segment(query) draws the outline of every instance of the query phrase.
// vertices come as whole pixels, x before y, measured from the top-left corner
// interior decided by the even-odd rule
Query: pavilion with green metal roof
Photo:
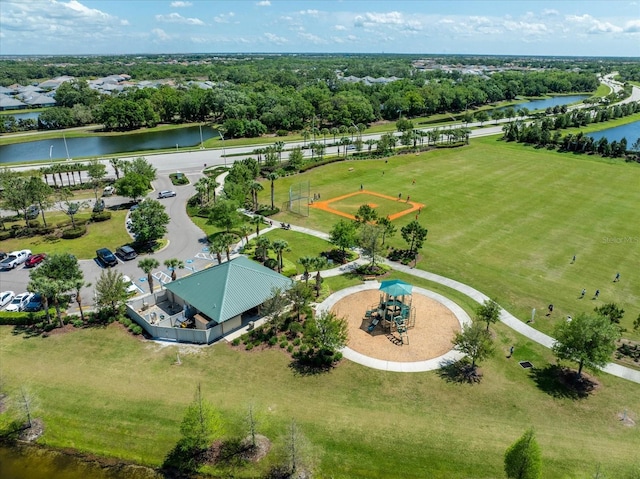
[[[220,333],[224,334],[242,326],[242,315],[258,307],[272,296],[274,288],[285,290],[291,288],[292,280],[242,255],[227,262],[200,271],[166,284],[165,288],[172,297],[173,302],[182,305],[187,317],[195,318],[195,329],[208,329],[221,325]]]

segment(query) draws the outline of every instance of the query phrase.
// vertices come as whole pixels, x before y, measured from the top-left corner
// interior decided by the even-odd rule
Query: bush
[[[269,345],[271,346],[275,346],[277,344],[278,340],[277,336],[272,336],[269,340]]]
[[[6,230],[8,231],[0,231],[0,241],[2,241],[11,238],[12,234],[10,230]]]
[[[274,270],[277,268],[277,260],[272,258],[268,258],[264,263],[264,266]]]
[[[240,343],[240,338],[236,338],[232,341],[232,345],[234,346],[238,346]]]
[[[79,328],[84,326],[84,322],[80,319],[75,319],[77,320],[73,320],[72,323],[75,328]]]
[[[273,210],[269,207],[265,207],[256,211],[256,214],[262,216],[271,216],[276,214],[280,212],[280,209],[276,206]]]
[[[189,184],[189,180],[185,174],[181,173],[173,173],[169,175],[173,185],[185,185]]]
[[[55,232],[55,227],[51,226],[46,226],[48,227],[42,227],[38,228],[35,230],[35,234],[44,236],[49,235]]]
[[[299,338],[295,338],[293,342],[294,347],[295,346],[299,346],[301,342],[301,339]]]
[[[289,344],[287,348],[287,350],[290,354],[293,351],[294,347],[292,344]]]
[[[86,226],[82,225],[80,225],[75,228],[71,228],[63,230],[62,234],[62,238],[65,239],[73,239],[78,238],[86,234],[87,230]]]
[[[288,329],[291,333],[296,334],[301,333],[303,329],[303,327],[301,323],[297,322],[293,321],[295,322],[291,322]]]
[[[286,340],[284,340],[280,342],[279,346],[283,349],[287,347],[288,343]]]
[[[25,312],[12,312],[0,311],[0,325],[32,325],[42,321],[46,316],[46,311],[41,311],[33,313]],[[50,311],[53,316],[55,314],[55,310],[51,309]]]
[[[246,344],[245,349],[245,350],[249,351],[253,349],[254,346],[253,343],[250,342]]]
[[[35,219],[27,221],[27,225],[28,227],[33,229],[34,228],[39,228],[40,226],[40,221],[36,219]]]
[[[136,324],[134,325],[132,325],[129,329],[134,335],[138,335],[142,334],[143,330],[142,327]]]
[[[91,218],[93,222],[102,222],[111,219],[112,215],[110,211],[103,211],[95,213],[92,213]]]
[[[286,130],[280,129],[276,131],[276,136],[281,137],[288,136],[288,131]]]

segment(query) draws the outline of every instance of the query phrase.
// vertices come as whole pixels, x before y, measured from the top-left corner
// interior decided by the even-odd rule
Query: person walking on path
[[[398,200],[401,200],[402,195],[401,191],[398,195]]]
[[[553,311],[554,307],[553,304],[549,304],[548,308],[548,312],[547,316],[550,316]]]
[[[621,273],[617,272],[613,281],[614,282],[618,282],[620,278],[620,274]]]
[[[576,259],[576,255],[574,254],[572,259],[571,264],[575,263]]]
[[[410,200],[410,196],[408,195],[406,199],[407,204]]]

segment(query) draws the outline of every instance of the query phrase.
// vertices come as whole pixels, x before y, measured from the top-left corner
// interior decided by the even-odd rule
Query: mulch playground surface
[[[419,212],[425,205],[421,203],[398,198],[367,190],[362,190],[326,200],[316,200],[309,204],[309,207],[325,211],[354,220],[355,220],[355,216],[351,214],[332,207],[331,204],[357,195],[370,195],[396,202],[400,205],[405,205],[407,208],[395,213],[388,215],[389,220],[393,220],[414,212]]]

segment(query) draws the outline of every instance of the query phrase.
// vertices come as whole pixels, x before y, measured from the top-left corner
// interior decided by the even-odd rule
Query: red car
[[[44,253],[39,253],[41,254],[30,255],[25,262],[25,267],[30,268],[30,267],[34,267],[39,264],[45,259],[47,255]]]

